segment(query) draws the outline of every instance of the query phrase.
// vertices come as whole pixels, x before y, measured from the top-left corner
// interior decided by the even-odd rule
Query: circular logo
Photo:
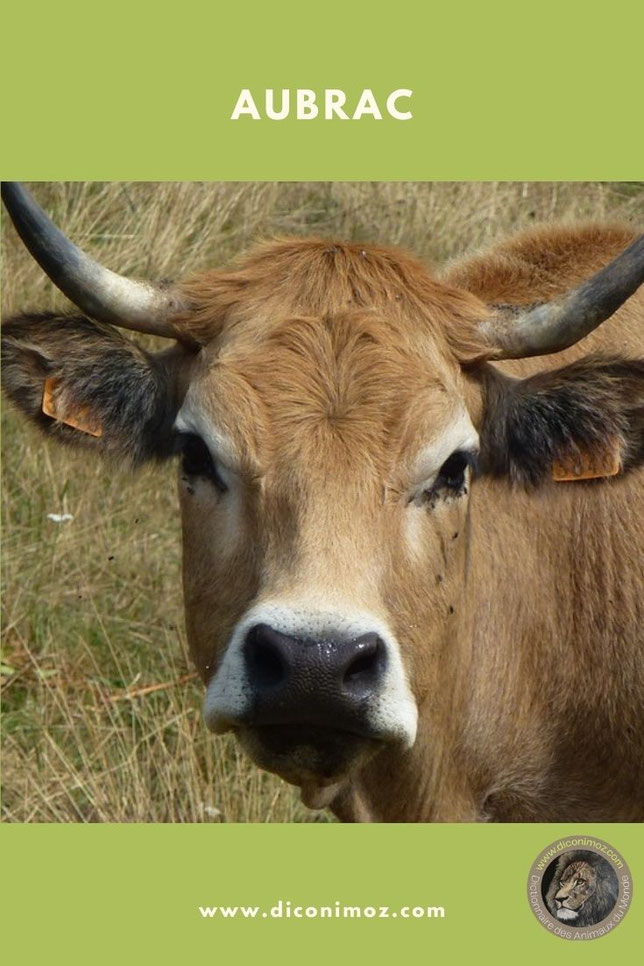
[[[607,934],[619,925],[630,907],[632,896],[632,882],[629,868],[620,853],[609,844],[593,836],[580,835],[565,837],[554,841],[534,860],[528,879],[528,899],[535,917],[548,931],[561,938],[577,941],[595,939]]]

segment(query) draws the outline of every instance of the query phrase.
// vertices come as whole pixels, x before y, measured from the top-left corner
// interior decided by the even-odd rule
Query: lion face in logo
[[[561,878],[560,886],[554,897],[554,904],[557,910],[557,919],[572,920],[578,917],[580,909],[596,890],[597,876],[595,872],[587,862],[579,861],[568,864]]]
[[[546,903],[552,914],[573,926],[584,926],[596,924],[610,914],[616,903],[618,894],[618,884],[616,874],[608,862],[596,853],[584,851],[566,853],[558,859],[554,874],[546,895]]]

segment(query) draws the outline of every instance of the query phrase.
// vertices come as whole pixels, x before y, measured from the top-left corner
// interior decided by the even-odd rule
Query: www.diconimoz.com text
[[[329,905],[302,905],[281,899],[268,908],[257,906],[199,906],[198,911],[202,919],[234,919],[238,918],[249,919],[314,919],[321,918],[342,919],[346,918],[367,919],[399,918],[404,919],[443,919],[447,916],[443,906],[404,906],[396,908],[385,906],[368,905],[364,906],[345,905],[337,901]]]

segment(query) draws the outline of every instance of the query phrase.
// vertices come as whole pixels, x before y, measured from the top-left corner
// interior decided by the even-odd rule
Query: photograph
[[[2,183],[2,511],[3,515],[2,820],[7,823],[643,823],[644,819],[644,288],[644,182],[626,181],[207,181]],[[558,865],[546,901],[553,914],[570,922],[600,891],[603,869],[572,852],[568,866]]]

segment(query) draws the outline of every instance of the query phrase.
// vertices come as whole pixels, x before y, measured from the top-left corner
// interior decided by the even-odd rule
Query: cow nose
[[[244,646],[244,658],[247,676],[254,698],[253,724],[309,723],[352,730],[360,725],[361,711],[369,698],[378,693],[382,685],[387,662],[385,643],[376,633],[367,633],[350,640],[330,638],[308,640],[287,635],[265,624],[257,624],[248,631]]]

